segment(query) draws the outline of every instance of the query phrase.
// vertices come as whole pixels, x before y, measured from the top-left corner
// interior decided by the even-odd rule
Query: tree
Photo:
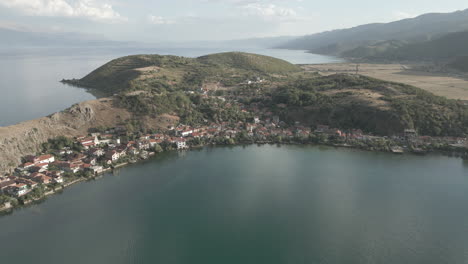
[[[159,144],[155,144],[154,149],[155,152],[160,153],[164,151],[163,149]]]

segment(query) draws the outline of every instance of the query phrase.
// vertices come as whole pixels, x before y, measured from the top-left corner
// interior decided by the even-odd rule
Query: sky
[[[310,34],[333,29],[346,28],[368,23],[394,21],[432,12],[451,12],[468,8],[468,2],[464,0],[431,1],[423,0],[396,0],[388,1],[366,0],[327,0],[323,1],[299,0],[0,0],[0,26],[25,30],[45,32],[77,32],[94,35],[112,40],[149,42],[170,41],[222,40],[278,36],[294,36]]]

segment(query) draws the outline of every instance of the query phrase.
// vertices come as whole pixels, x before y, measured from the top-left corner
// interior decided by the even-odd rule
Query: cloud
[[[150,15],[148,16],[148,20],[151,24],[160,25],[166,25],[175,24],[176,22],[175,20],[162,17],[160,16]]]
[[[121,22],[128,20],[113,9],[112,5],[105,3],[99,3],[95,0],[76,0],[72,2],[63,0],[0,0],[0,5],[10,8],[16,9],[28,15],[35,16],[80,17],[89,19],[94,21],[113,22]]]
[[[417,17],[418,15],[408,13],[400,11],[397,11],[393,13],[393,17],[398,20],[406,19],[411,18]]]
[[[278,6],[274,4],[254,3],[249,3],[239,7],[243,10],[244,15],[249,16],[253,16],[261,18],[267,21],[278,21],[282,22],[303,20],[303,17],[299,16],[299,14],[294,9],[286,7]]]

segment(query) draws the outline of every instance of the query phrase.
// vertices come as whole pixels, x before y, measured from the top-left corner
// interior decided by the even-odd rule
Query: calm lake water
[[[75,103],[96,98],[94,96],[82,89],[65,85],[59,82],[61,79],[81,78],[96,68],[113,59],[122,56],[136,54],[168,54],[191,57],[195,57],[218,52],[231,51],[225,49],[161,48],[154,49],[142,48],[95,48],[91,49],[75,48],[23,48],[21,49],[0,49],[0,93],[0,126],[6,126],[48,115],[66,108]],[[252,49],[241,49],[239,50],[282,58],[296,64],[313,63],[326,63],[340,61],[336,58],[311,54],[300,51],[279,50],[271,49]]]
[[[468,263],[468,164],[458,159],[436,156],[405,156],[327,148],[286,146],[249,146],[229,148],[207,148],[180,155],[176,153],[163,154],[150,161],[122,169],[114,175],[107,175],[95,181],[76,185],[38,205],[16,211],[12,215],[0,217],[0,258],[3,263],[109,263],[222,264],[295,263],[400,264],[409,263],[440,264]]]

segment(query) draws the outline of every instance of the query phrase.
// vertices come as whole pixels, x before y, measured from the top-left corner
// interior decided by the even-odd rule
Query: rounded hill
[[[300,67],[283,60],[261,55],[237,52],[229,52],[203,56],[198,58],[192,58],[173,56],[151,55],[137,55],[127,56],[115,59],[98,68],[81,79],[65,80],[63,82],[82,87],[92,88],[109,95],[125,91],[144,90],[166,91],[177,90],[185,90],[191,87],[199,87],[208,82],[212,83],[223,81],[227,83],[240,83],[246,79],[260,76],[264,77],[276,75],[286,75],[301,71]]]
[[[265,73],[276,74],[274,73],[282,74],[300,71],[299,67],[284,60],[279,59],[267,56],[249,53],[239,52],[227,52],[225,53],[221,53],[208,55],[197,58],[198,61],[205,64],[209,64],[218,66],[223,67],[238,68],[239,69],[255,71]]]

